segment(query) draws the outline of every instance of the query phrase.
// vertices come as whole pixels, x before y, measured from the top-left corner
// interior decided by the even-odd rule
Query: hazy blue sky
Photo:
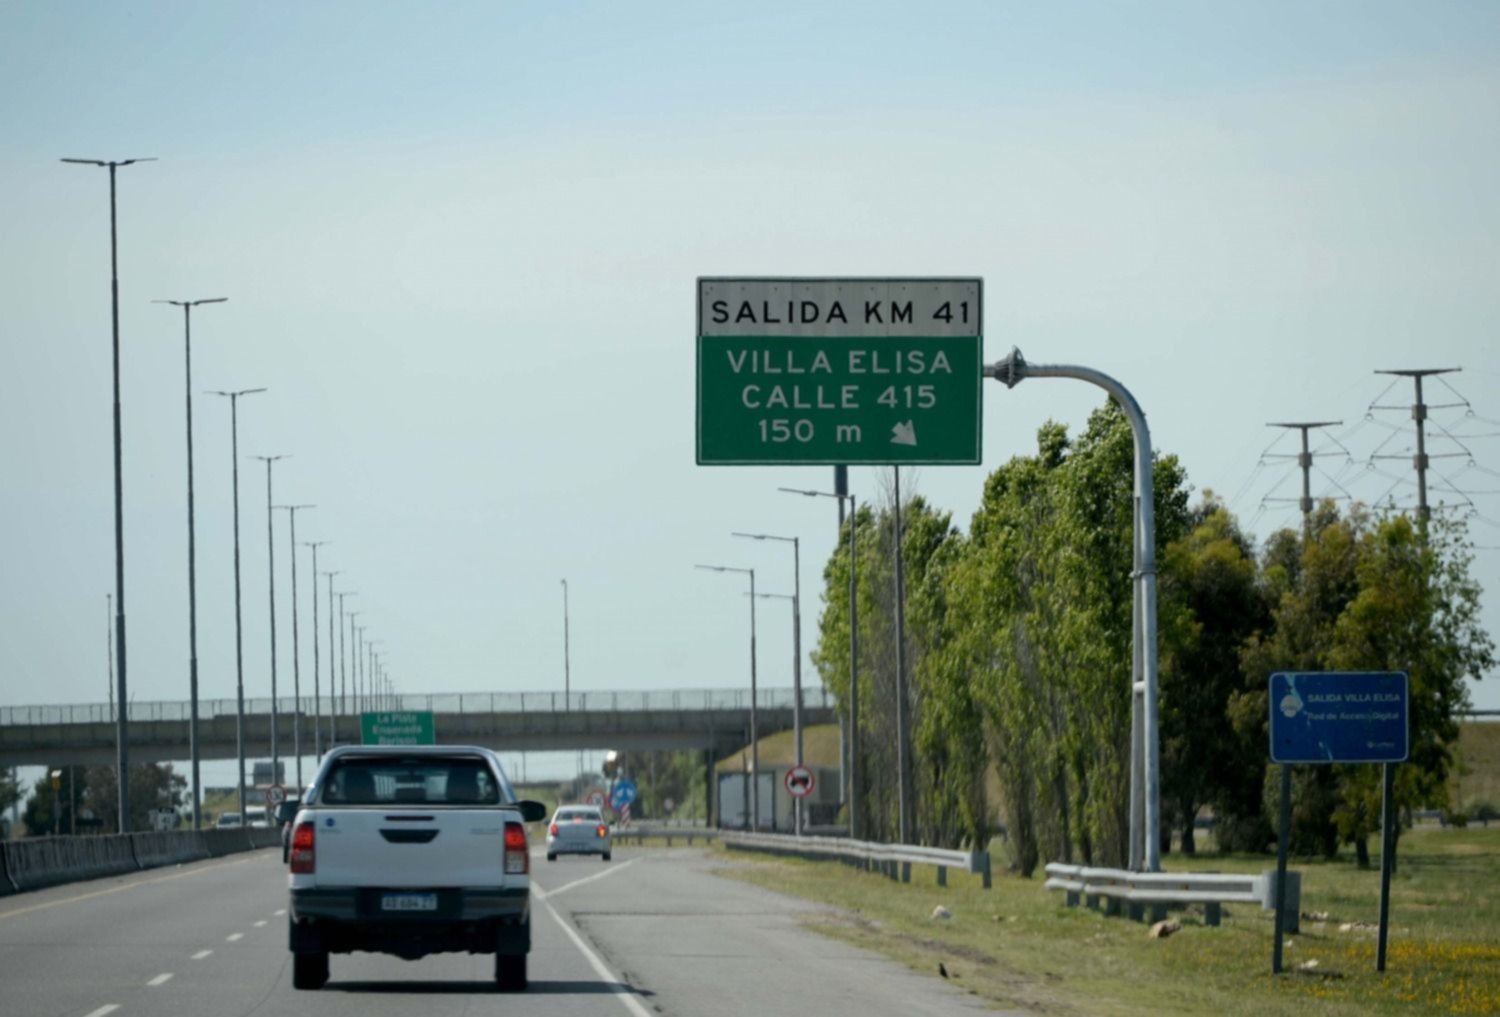
[[[1362,418],[1385,386],[1373,368],[1462,365],[1453,383],[1481,417],[1500,421],[1500,6],[1491,3],[1147,4],[105,4],[7,3],[0,15],[0,562],[0,703],[103,700],[107,593],[112,588],[106,175],[57,163],[58,156],[161,158],[120,172],[130,678],[138,701],[187,695],[182,317],[151,298],[230,296],[195,316],[195,389],[269,386],[242,406],[241,451],[294,454],[278,468],[278,499],[317,503],[298,535],[331,541],[322,563],[343,570],[405,690],[539,690],[562,685],[561,577],[571,580],[576,688],[728,687],[745,683],[745,604],[735,582],[691,569],[699,560],[758,567],[763,589],[790,590],[789,554],[729,539],[736,528],[805,536],[806,645],[814,643],[821,565],[834,541],[834,506],[776,494],[777,485],[827,486],[828,469],[698,469],[693,456],[693,299],[698,274],[982,275],[987,285],[987,356],[1018,346],[1033,360],[1083,362],[1115,374],[1140,397],[1160,449],[1182,456],[1194,486],[1223,492],[1261,535],[1293,519],[1294,505],[1257,510],[1267,492],[1295,495],[1292,463],[1256,468],[1273,419],[1339,418],[1360,464],[1390,430]],[[197,399],[202,683],[206,698],[234,693],[228,408]],[[1101,395],[1075,382],[986,388],[986,464],[1026,451],[1048,416],[1079,426]],[[254,695],[269,691],[263,470],[246,460],[242,474],[247,683]],[[916,487],[967,526],[985,475],[979,468],[923,469]],[[1477,575],[1500,588],[1500,495],[1476,495]],[[790,684],[790,628],[783,605],[764,605],[762,681]],[[1464,491],[1500,491],[1500,439],[1440,466]],[[1414,501],[1408,464],[1337,473],[1356,496]],[[1500,682],[1476,687],[1477,705],[1500,707]],[[1410,449],[1409,418],[1379,415],[1405,429],[1384,451]],[[874,493],[876,471],[858,469],[854,491]],[[278,518],[278,569],[286,568],[284,518]],[[1459,435],[1500,431],[1470,419]]]

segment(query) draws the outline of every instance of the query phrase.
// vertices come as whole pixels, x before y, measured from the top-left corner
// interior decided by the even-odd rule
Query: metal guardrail
[[[717,840],[719,836],[719,830],[704,827],[644,824],[634,824],[623,829],[617,827],[611,829],[611,836],[614,842],[623,844],[633,842],[639,845],[648,839],[655,840],[664,839],[667,847],[672,847],[676,841],[685,841],[688,846],[692,846],[696,841],[707,843]]]
[[[560,692],[432,693],[389,696],[370,709],[443,713],[544,713],[749,710],[750,691],[742,689],[685,689],[681,690]],[[114,723],[118,710],[110,703],[23,705],[0,707],[0,725]],[[131,702],[126,718],[131,721],[187,721],[191,703],[184,701]],[[793,689],[763,689],[758,692],[757,709],[791,709],[796,696]],[[237,703],[233,698],[199,701],[199,721],[237,716]],[[833,695],[824,688],[804,688],[801,701],[805,709],[831,709],[837,704]],[[245,714],[270,714],[273,700],[268,697],[245,700]],[[330,710],[327,698],[322,701],[324,716],[357,717],[351,701]],[[274,700],[278,714],[293,714],[299,710],[297,697],[279,697]],[[311,696],[302,696],[300,710],[307,717],[313,714]]]
[[[743,832],[724,830],[721,835],[722,844],[731,849],[813,858],[834,858],[870,871],[878,871],[906,883],[911,881],[911,865],[931,865],[937,867],[937,885],[947,886],[947,870],[951,868],[968,873],[982,875],[984,889],[992,888],[991,858],[987,850],[963,851],[912,845],[858,841],[843,837],[805,836]]]
[[[1150,873],[1049,862],[1045,867],[1047,878],[1044,886],[1047,891],[1064,891],[1066,906],[1077,907],[1081,898],[1087,907],[1095,909],[1102,907],[1107,915],[1117,915],[1124,909],[1132,920],[1142,920],[1149,909],[1153,921],[1163,919],[1168,905],[1203,904],[1205,925],[1220,925],[1223,903],[1257,904],[1264,910],[1275,909],[1275,870],[1267,870],[1258,875],[1246,874],[1168,872]],[[1291,923],[1289,931],[1296,931],[1296,915],[1300,908],[1300,878],[1298,873],[1288,873],[1288,917]]]

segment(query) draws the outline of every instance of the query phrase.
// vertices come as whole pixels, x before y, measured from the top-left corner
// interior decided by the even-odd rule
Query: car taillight
[[[527,837],[523,824],[514,822],[507,822],[504,831],[504,870],[506,874],[526,874],[529,870],[529,854]]]
[[[602,838],[607,835],[607,829],[605,825],[602,824],[597,827],[596,832],[597,837]]]
[[[549,828],[549,835],[556,837],[559,833],[559,829],[556,823],[552,823]]]
[[[315,874],[315,825],[310,822],[303,822],[296,826],[292,835],[289,856],[291,874]]]

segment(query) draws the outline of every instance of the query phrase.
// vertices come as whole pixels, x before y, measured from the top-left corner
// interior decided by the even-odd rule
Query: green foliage
[[[1035,455],[1015,458],[990,474],[967,536],[919,497],[903,509],[916,830],[923,842],[953,846],[985,842],[994,810],[1004,818],[1014,867],[1028,876],[1044,858],[1117,866],[1127,860],[1132,621],[1133,439],[1127,420],[1111,403],[1096,411],[1076,439],[1055,422],[1040,428]],[[1214,808],[1220,850],[1264,851],[1273,842],[1278,782],[1266,764],[1268,676],[1279,670],[1404,670],[1412,677],[1412,755],[1397,773],[1398,806],[1445,806],[1466,679],[1493,667],[1494,646],[1479,624],[1479,599],[1461,526],[1438,522],[1426,533],[1405,517],[1375,518],[1358,506],[1343,515],[1330,502],[1315,507],[1304,532],[1276,532],[1259,554],[1230,512],[1210,493],[1190,510],[1185,473],[1174,457],[1157,455],[1154,494],[1159,582],[1160,723],[1164,827],[1181,829],[1184,849],[1193,851],[1193,823],[1202,806]],[[894,537],[890,507],[865,505],[857,513],[857,602],[864,835],[877,840],[896,836]],[[1364,862],[1368,835],[1379,827],[1381,786],[1377,767],[1301,767],[1295,776],[1292,845],[1297,852],[1333,855],[1340,844],[1353,844]],[[847,531],[824,569],[825,593],[814,662],[847,716],[850,687],[849,541]]]
[[[108,766],[73,767],[59,766],[50,768],[37,782],[24,814],[24,821],[30,836],[51,835],[57,827],[64,835],[76,828],[77,833],[96,832],[113,833],[118,831],[118,785],[115,768]],[[174,772],[170,764],[143,763],[130,766],[130,831],[151,830],[151,810],[164,807],[177,808],[183,804],[186,778]],[[61,789],[54,794],[48,774],[54,769],[62,770]]]

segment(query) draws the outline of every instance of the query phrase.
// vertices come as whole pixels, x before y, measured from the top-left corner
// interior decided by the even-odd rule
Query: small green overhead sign
[[[362,713],[361,718],[362,744],[369,745],[405,746],[418,745],[430,745],[435,743],[433,713],[424,711],[381,711]]]

